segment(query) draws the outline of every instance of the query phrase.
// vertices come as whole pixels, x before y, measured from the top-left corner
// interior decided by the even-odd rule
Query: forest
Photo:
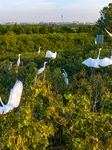
[[[5,105],[7,104],[11,90],[18,79],[23,82],[23,90],[19,106],[16,108],[5,114],[0,114],[0,150],[79,150],[112,150],[112,69],[112,65],[104,66],[99,66],[99,68],[89,67],[81,63],[90,57],[94,59],[98,58],[99,49],[101,48],[99,59],[110,58],[112,54],[112,37],[105,31],[105,27],[112,34],[112,27],[111,23],[112,17],[112,2],[108,6],[103,8],[100,13],[101,16],[98,20],[95,25],[33,25],[0,25],[0,96]],[[55,59],[47,58],[45,56],[48,50],[52,52],[57,52],[57,55]],[[96,36],[98,35],[104,35],[103,44],[99,43],[95,44]],[[69,84],[68,85],[64,82],[63,69],[67,72]],[[40,74],[38,74],[38,70],[43,66],[45,61],[47,62],[44,71]],[[17,65],[18,54],[21,54],[20,59],[20,66]],[[40,53],[37,52],[41,46]],[[12,63],[12,67],[10,70],[9,68]],[[2,106],[0,103],[0,110]]]

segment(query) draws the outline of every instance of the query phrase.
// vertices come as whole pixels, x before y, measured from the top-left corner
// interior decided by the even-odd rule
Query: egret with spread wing
[[[101,48],[99,50],[98,58],[96,59],[92,59],[91,57],[86,60],[81,63],[84,64],[89,67],[99,68],[99,59]]]
[[[99,59],[101,48],[99,50],[98,58],[96,59],[89,58],[86,60],[82,62],[84,64],[88,66],[89,67],[99,68],[99,66],[105,67],[109,65],[112,65],[112,60],[106,57],[102,59]]]
[[[12,90],[11,88],[9,99],[6,105],[2,102],[1,98],[0,96],[0,101],[2,105],[2,108],[0,105],[0,114],[4,113],[5,114],[10,111],[19,106],[20,101],[23,89],[23,83],[22,82],[17,80],[13,88]]]
[[[55,59],[57,55],[57,52],[53,53],[51,51],[47,51],[46,54],[47,55],[44,57],[49,58]]]

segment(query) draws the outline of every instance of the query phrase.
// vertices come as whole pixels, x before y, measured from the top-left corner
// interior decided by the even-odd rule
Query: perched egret
[[[86,60],[82,62],[84,64],[88,66],[89,67],[99,68],[99,66],[105,67],[109,65],[112,65],[112,60],[106,57],[102,59],[99,59],[101,48],[99,50],[98,58],[96,59],[89,58]]]
[[[45,66],[47,62],[44,62],[44,66],[38,70],[37,74],[39,74],[43,72],[45,68]]]
[[[68,76],[66,71],[64,70],[66,69],[61,69],[65,72],[63,74],[66,78]]]
[[[97,40],[95,38],[95,44],[97,44]]]
[[[0,105],[0,114],[4,113],[5,114],[10,111],[14,109],[14,108],[19,106],[20,100],[22,94],[23,88],[23,83],[22,82],[17,80],[13,88],[12,90],[11,88],[9,99],[6,105],[2,102],[1,98],[0,96],[0,101],[2,105],[2,108]]]
[[[67,85],[69,85],[69,82],[67,76],[68,76],[66,71],[64,70],[66,69],[61,69],[65,72],[61,74],[64,76],[64,80]]]
[[[10,70],[12,67],[12,63],[11,63],[8,70]]]
[[[112,38],[112,34],[108,31],[107,31],[105,27],[105,30]]]
[[[92,59],[91,57],[82,62],[82,64],[84,64],[89,67],[99,68],[99,59],[101,48],[99,50],[98,58],[96,59]]]
[[[18,55],[17,66],[21,65],[20,64],[20,56],[21,54]]]
[[[50,58],[55,59],[57,55],[57,52],[53,53],[51,51],[47,51],[46,53],[46,57],[45,55],[46,59],[47,57]]]
[[[42,47],[39,47],[38,53],[40,53],[40,48]]]

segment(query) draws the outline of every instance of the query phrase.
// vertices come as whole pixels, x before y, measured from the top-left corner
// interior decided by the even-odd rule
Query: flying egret
[[[64,76],[64,80],[67,85],[69,85],[69,82],[67,76],[68,76],[66,71],[64,70],[66,69],[61,69],[65,72],[61,74]]]
[[[101,48],[99,48],[99,52],[98,57],[97,59],[92,59],[91,57],[82,62],[82,64],[84,64],[89,67],[99,68],[99,59]]]
[[[40,48],[42,47],[39,47],[38,53],[40,53]]]
[[[55,59],[57,55],[57,52],[53,53],[51,51],[47,51],[46,53],[46,57],[45,55],[46,59],[47,57],[50,58]]]
[[[0,105],[0,114],[4,113],[5,114],[10,111],[14,109],[14,108],[19,106],[20,100],[22,94],[23,88],[23,83],[22,82],[17,80],[13,88],[12,90],[11,88],[9,99],[6,105],[2,102],[1,98],[0,96],[0,101],[2,105],[2,108]]]
[[[17,66],[21,65],[20,64],[20,56],[21,54],[18,55]]]
[[[45,66],[47,62],[44,62],[44,66],[38,70],[37,74],[39,74],[43,72],[45,68]]]
[[[108,31],[107,31],[105,27],[105,30],[112,38],[112,34]]]

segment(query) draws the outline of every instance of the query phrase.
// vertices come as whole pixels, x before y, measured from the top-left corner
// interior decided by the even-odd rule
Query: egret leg
[[[49,61],[50,64],[51,60],[51,58]]]

